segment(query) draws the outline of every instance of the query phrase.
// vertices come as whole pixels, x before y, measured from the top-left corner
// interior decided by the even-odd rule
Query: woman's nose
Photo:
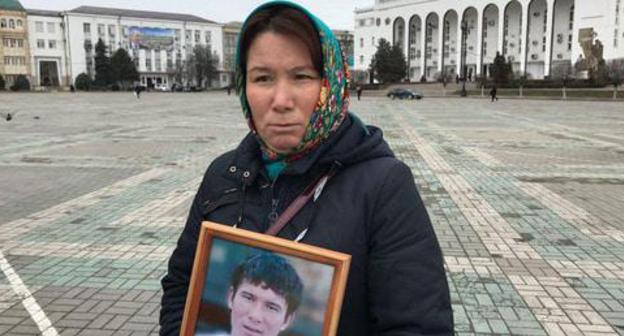
[[[277,80],[273,94],[273,109],[279,112],[285,112],[289,111],[294,108],[294,101],[295,101],[293,84],[286,80]]]

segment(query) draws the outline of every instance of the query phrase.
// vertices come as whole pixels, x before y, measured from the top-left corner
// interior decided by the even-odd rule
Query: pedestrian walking
[[[361,86],[357,86],[356,90],[357,94],[357,96],[358,102],[361,98],[362,92],[362,88]]]
[[[134,88],[134,92],[137,99],[140,99],[140,95],[142,90],[142,88],[140,84],[136,84]]]
[[[495,86],[494,85],[490,91],[491,101],[492,102],[496,101],[498,100],[497,93],[497,87]]]

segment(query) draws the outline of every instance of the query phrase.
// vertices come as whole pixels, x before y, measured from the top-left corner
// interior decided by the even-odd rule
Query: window
[[[188,43],[190,42],[192,35],[192,31],[190,30],[186,30],[185,33],[185,42]]]
[[[195,43],[200,43],[200,32],[199,30],[195,30],[194,39]]]
[[[375,39],[374,35],[371,39],[371,45],[374,46],[375,46]]]
[[[128,26],[122,26],[122,31],[123,37],[128,37],[128,33],[129,31]]]
[[[42,49],[46,48],[45,47],[45,40],[41,39],[37,39],[37,48]]]
[[[7,23],[6,19],[2,18],[4,19],[0,19],[0,28],[5,28],[7,27]]]
[[[90,29],[90,24],[88,23],[83,23],[83,32],[86,34],[90,34],[91,30]]]
[[[48,22],[47,25],[47,32],[50,33],[55,33],[55,23],[51,22]]]
[[[100,36],[104,36],[105,34],[105,25],[103,24],[98,24],[98,35]]]
[[[360,55],[360,64],[363,65],[364,63],[364,56],[362,55]]]
[[[39,21],[36,21],[35,24],[35,29],[37,33],[43,33],[44,31],[44,27],[43,22]]]
[[[151,53],[148,51],[146,54],[146,60],[145,58],[146,67],[147,71],[152,71],[152,66]]]
[[[17,47],[19,48],[23,48],[24,46],[24,40],[22,39],[17,39]]]
[[[161,62],[161,52],[160,50],[156,50],[155,53],[155,71],[160,72],[161,70],[162,65]]]
[[[210,44],[211,42],[211,32],[209,31],[205,31],[205,40],[206,44]]]
[[[114,25],[109,25],[108,28],[108,32],[109,36],[113,36],[114,37],[116,35],[115,30],[116,30],[116,26]]]
[[[10,39],[6,38],[4,38],[3,41],[3,46],[7,48],[10,47]]]
[[[48,48],[51,49],[56,49],[56,40],[49,40],[48,43]]]
[[[23,21],[20,19],[19,19],[15,22],[17,23],[17,27],[22,27],[23,25]]]
[[[362,38],[360,38],[360,46],[361,48],[364,47],[364,39]]]

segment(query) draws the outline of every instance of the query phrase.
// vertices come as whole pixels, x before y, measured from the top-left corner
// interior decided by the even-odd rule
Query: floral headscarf
[[[319,19],[299,5],[286,1],[273,1],[264,4],[255,9],[246,20],[242,27],[241,36],[247,27],[248,22],[258,11],[275,6],[286,6],[300,11],[308,17],[317,31],[320,38],[323,68],[321,76],[321,87],[320,96],[300,144],[287,154],[279,154],[270,149],[256,132],[245,91],[246,79],[246,69],[242,69],[241,50],[241,41],[240,37],[237,53],[236,64],[237,75],[236,80],[236,85],[244,115],[250,128],[256,135],[265,158],[270,161],[283,160],[287,163],[297,160],[316,148],[339,127],[346,117],[348,111],[349,95],[347,88],[349,77],[348,66],[339,44],[332,31]]]

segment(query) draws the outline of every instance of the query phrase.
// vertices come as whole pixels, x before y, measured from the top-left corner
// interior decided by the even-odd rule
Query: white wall
[[[40,61],[55,61],[57,64],[57,70],[59,78],[59,84],[63,86],[67,84],[65,81],[67,73],[66,66],[66,60],[65,49],[63,19],[59,17],[32,15],[28,15],[28,22],[29,38],[28,42],[31,50],[31,68],[34,87],[42,84],[43,79],[39,77],[39,69]],[[41,22],[43,25],[43,32],[37,32],[36,27],[36,22]],[[44,43],[43,48],[38,48],[38,40],[43,40]],[[50,41],[55,41],[56,45],[54,48],[50,48]],[[49,24],[53,24],[53,31],[50,31]]]
[[[373,35],[377,39],[382,37],[392,41],[392,23],[397,17],[401,17],[407,22],[414,15],[418,15],[423,21],[431,13],[436,13],[440,18],[450,9],[455,10],[461,18],[466,8],[475,7],[479,15],[474,24],[475,28],[481,25],[485,7],[490,4],[496,5],[500,13],[496,25],[503,25],[501,18],[508,14],[509,20],[507,30],[509,34],[506,39],[506,56],[514,56],[515,70],[525,69],[535,78],[540,78],[547,74],[551,58],[555,62],[559,60],[557,55],[562,54],[563,58],[574,62],[581,52],[578,42],[578,30],[587,27],[593,27],[604,46],[604,55],[605,59],[624,58],[624,0],[620,0],[619,19],[616,24],[617,0],[575,0],[574,29],[570,32],[567,26],[569,10],[553,11],[555,0],[537,0],[531,10],[540,12],[539,17],[531,17],[531,27],[527,27],[528,9],[531,0],[518,0],[519,8],[506,9],[513,0],[446,0],[428,1],[406,0],[376,0],[374,6],[369,10],[355,12],[355,70],[366,70],[371,58],[376,49],[368,43]],[[468,44],[473,49],[468,51],[467,64],[481,64],[481,31],[471,32],[468,38]],[[483,59],[484,63],[488,63],[502,44],[502,40],[494,42],[494,38],[502,39],[501,34],[490,34],[488,30],[487,54]],[[572,34],[572,51],[567,51],[567,41],[561,44],[557,43],[557,33],[567,35]],[[375,21],[379,18],[382,25],[358,26],[358,20],[364,18]],[[550,7],[547,20],[551,25],[547,27],[547,31],[552,33],[552,43],[544,30],[544,11]],[[565,3],[572,0],[557,0],[556,8],[565,7]],[[359,63],[360,55],[365,56],[365,66]],[[360,39],[364,39],[365,45],[362,49],[359,44]],[[617,37],[620,42],[614,47],[614,41]],[[536,54],[537,58],[532,61],[531,54]],[[544,39],[546,35],[546,51],[544,51]],[[387,18],[390,22],[389,26],[385,24]],[[528,41],[529,51],[525,51]],[[524,65],[524,55],[528,64]],[[619,37],[614,33],[617,28]],[[533,45],[532,41],[537,41],[537,45]],[[523,38],[524,34],[530,38]],[[501,26],[498,31],[503,31]]]

